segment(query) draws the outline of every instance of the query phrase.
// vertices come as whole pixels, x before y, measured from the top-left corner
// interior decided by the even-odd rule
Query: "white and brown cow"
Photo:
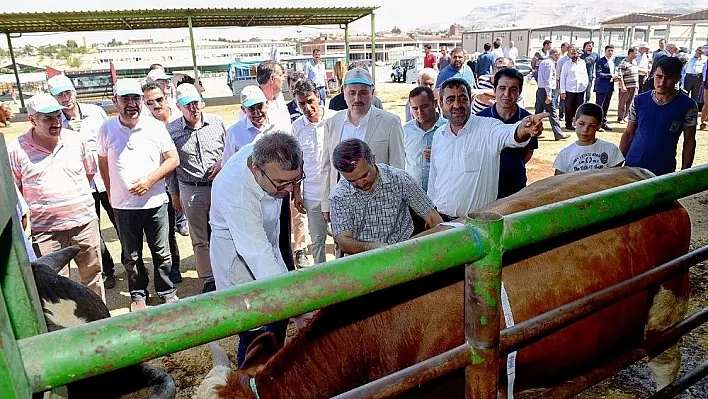
[[[328,398],[385,376],[463,344],[463,271],[461,267],[323,309],[309,326],[284,345],[267,332],[250,344],[242,370],[215,369],[199,390],[201,397],[248,399],[256,397],[249,383],[252,376],[260,399],[292,398],[305,399]],[[504,255],[503,280],[516,323],[523,321],[646,271],[688,252],[691,231],[688,214],[677,202],[651,210],[651,214],[618,219],[609,227],[591,229],[540,245]],[[639,293],[573,324],[519,351],[516,368],[516,390],[548,386],[574,376],[588,367],[612,356],[683,318],[687,309],[689,287],[687,274],[682,274],[659,287]],[[481,211],[509,214],[652,177],[650,173],[642,169],[620,168],[561,175],[535,183],[515,195],[491,204]],[[457,372],[407,393],[405,397],[464,398],[463,373]],[[675,379],[680,365],[680,357],[675,347],[652,360],[651,367],[660,388]],[[499,372],[505,370],[502,360]]]
[[[49,331],[71,327],[110,317],[109,309],[97,295],[82,285],[56,273],[67,265],[80,249],[74,245],[43,256],[31,263],[33,274]],[[69,399],[86,398],[117,398],[140,390],[144,397],[155,399],[173,399],[176,394],[176,388],[171,376],[163,370],[144,363],[138,364],[68,384]],[[41,393],[34,396],[41,397]]]

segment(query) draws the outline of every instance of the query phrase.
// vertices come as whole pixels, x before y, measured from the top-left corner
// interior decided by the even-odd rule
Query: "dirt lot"
[[[205,345],[153,360],[155,364],[162,365],[174,378],[178,386],[178,399],[191,398],[195,388],[211,367],[210,354]],[[584,398],[640,398],[648,396],[653,388],[646,366],[641,363],[625,370],[617,376],[602,383],[580,396]],[[530,182],[537,181],[553,174],[552,163],[559,151],[570,143],[572,138],[567,141],[555,142],[548,127],[544,139],[539,140],[539,148],[527,167]],[[705,211],[708,204],[708,193],[702,193],[681,201],[691,214],[693,230],[692,247],[697,248],[708,243],[708,216]],[[178,285],[178,293],[181,298],[199,294],[201,286],[196,274],[194,257],[189,238],[177,235],[181,256],[181,265],[184,281]],[[704,326],[685,338],[683,347],[684,365],[683,372],[689,367],[694,367],[708,357],[708,327]],[[386,83],[381,85],[378,94],[386,109],[403,117],[406,98],[411,86],[402,84]],[[708,305],[708,272],[705,263],[692,268],[692,294],[690,308],[691,313]],[[117,287],[108,291],[107,300],[113,316],[127,312],[130,301],[124,272],[118,263],[116,270]],[[105,215],[102,219],[102,229],[106,243],[115,260],[119,260],[119,247],[115,231]],[[708,141],[705,137],[706,132],[699,132],[695,166],[708,163]],[[237,106],[207,107],[206,111],[222,115],[228,126],[236,120]],[[29,123],[14,123],[11,128],[0,128],[6,143],[29,128]],[[609,123],[615,131],[598,134],[603,139],[618,144],[624,125]],[[691,389],[691,398],[708,398],[708,383],[704,382]],[[237,338],[228,338],[222,342],[231,356],[235,356]],[[535,86],[526,87],[527,108],[531,109]],[[611,108],[609,120],[616,120],[616,101]],[[160,301],[151,299],[148,304],[159,305]],[[145,246],[144,253],[149,262],[149,251]]]

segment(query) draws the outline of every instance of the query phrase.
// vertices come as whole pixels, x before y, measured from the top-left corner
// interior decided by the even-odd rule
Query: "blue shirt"
[[[595,64],[599,58],[599,54],[592,52],[588,54],[584,52],[580,56],[581,59],[585,61],[589,80],[593,80],[595,77]]]
[[[451,78],[461,78],[467,81],[471,88],[476,88],[475,79],[471,69],[465,64],[463,64],[461,73],[454,69],[453,64],[450,64],[442,70],[438,75],[436,83],[436,88],[440,88],[443,82]]]
[[[476,67],[476,71],[477,76],[486,75],[491,75],[493,71],[493,67],[496,57],[493,53],[485,52],[478,57]]]
[[[418,125],[415,119],[403,124],[405,157],[405,170],[422,189],[427,192],[430,165],[430,161],[424,161],[422,154],[424,148],[431,147],[434,134],[439,128],[447,123],[447,120],[440,115],[433,127],[427,131],[423,131]]]
[[[524,148],[506,148],[501,151],[500,156],[500,164],[498,190],[498,194],[497,198],[504,198],[517,192],[526,186],[527,178],[524,160],[527,148],[533,150],[538,148],[538,140],[534,136]],[[494,118],[499,120],[506,124],[515,124],[525,117],[531,114],[523,108],[517,106],[517,113],[508,120],[503,119],[496,111],[495,106],[492,105],[477,113],[477,116]]]
[[[697,122],[697,105],[692,99],[682,92],[667,104],[661,105],[656,104],[652,98],[653,90],[639,94],[635,97],[631,106],[629,120],[638,124],[626,158],[626,165],[646,168],[658,176],[676,171],[677,140],[686,127],[695,126]]]

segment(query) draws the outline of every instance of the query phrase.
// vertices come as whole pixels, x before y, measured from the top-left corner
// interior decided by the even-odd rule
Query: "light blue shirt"
[[[550,57],[541,61],[538,68],[538,72],[537,83],[538,87],[546,89],[547,95],[550,96],[552,91],[556,89],[556,74],[555,63]]]
[[[686,73],[691,74],[699,74],[703,72],[703,68],[706,62],[705,58],[702,55],[699,59],[694,56],[689,59],[689,60],[686,66]]]
[[[447,120],[440,115],[433,127],[427,131],[423,131],[418,125],[417,121],[414,119],[403,125],[404,138],[405,160],[405,170],[424,191],[427,191],[430,162],[423,159],[422,152],[427,147],[431,147],[434,134],[439,128],[447,123]]]
[[[435,87],[440,88],[443,83],[447,80],[451,78],[461,78],[467,81],[472,89],[476,88],[475,79],[471,69],[465,64],[463,64],[462,71],[458,71],[454,68],[452,64],[450,64],[442,70],[438,75]]]
[[[222,158],[222,167],[225,165],[229,158],[237,152],[244,146],[254,141],[254,140],[259,134],[264,133],[272,129],[273,125],[266,123],[261,130],[256,128],[247,116],[234,124],[226,131],[224,143],[224,150]]]

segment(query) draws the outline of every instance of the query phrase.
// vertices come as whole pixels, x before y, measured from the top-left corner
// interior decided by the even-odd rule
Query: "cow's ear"
[[[282,346],[278,341],[274,333],[269,331],[270,332],[265,332],[252,341],[247,349],[245,359],[239,370],[243,371],[250,375],[254,375],[263,368],[263,367],[267,362]]]

